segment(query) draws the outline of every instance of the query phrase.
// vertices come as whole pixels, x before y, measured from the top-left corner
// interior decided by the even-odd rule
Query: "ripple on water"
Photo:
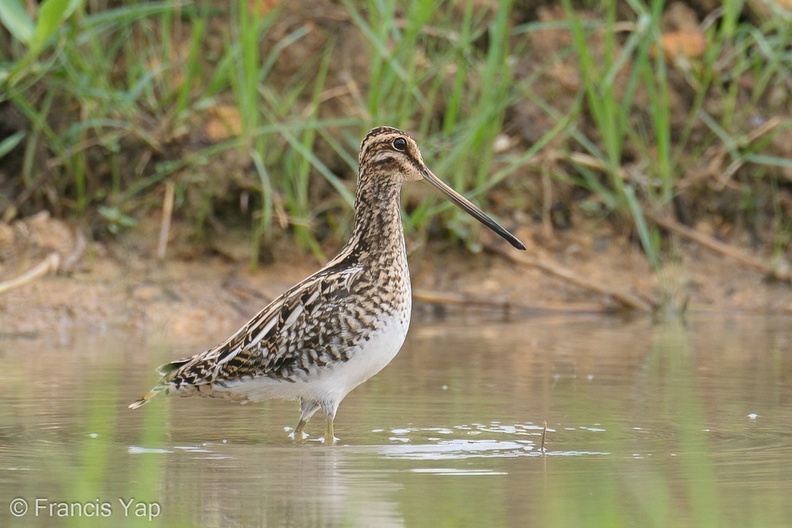
[[[484,476],[505,475],[509,474],[506,472],[483,469],[479,470],[471,469],[441,468],[415,468],[410,470],[412,473],[420,473],[438,475],[463,476]]]
[[[507,458],[533,456],[571,456],[606,455],[610,453],[595,451],[561,450],[543,451],[539,448],[544,427],[532,424],[508,424],[494,422],[487,424],[478,423],[448,427],[416,428],[409,427],[391,429],[389,439],[392,444],[379,447],[378,452],[388,458],[416,460],[454,460],[474,458]]]

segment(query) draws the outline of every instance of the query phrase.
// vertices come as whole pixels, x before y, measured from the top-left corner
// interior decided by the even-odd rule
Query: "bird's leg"
[[[307,421],[300,419],[297,425],[293,431],[292,436],[295,440],[300,440],[304,439],[304,429],[307,423]]]
[[[334,436],[334,417],[330,417],[332,418],[327,419],[325,423],[325,430],[324,435],[323,442],[331,445],[335,444],[336,440],[337,440]]]
[[[333,445],[337,440],[334,435],[334,420],[338,404],[335,402],[329,402],[329,403],[322,405],[325,419],[325,429],[323,442],[327,444]]]
[[[314,401],[308,400],[300,399],[300,406],[301,408],[300,419],[291,436],[296,440],[303,440],[305,436],[304,430],[307,423],[315,412],[320,408],[319,404]]]

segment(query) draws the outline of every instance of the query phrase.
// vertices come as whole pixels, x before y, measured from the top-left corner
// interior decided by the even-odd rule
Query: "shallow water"
[[[156,382],[155,365],[201,349],[130,331],[0,338],[0,526],[557,526],[792,526],[792,320],[748,317],[692,317],[687,326],[653,326],[650,321],[566,315],[507,322],[452,318],[440,323],[414,323],[404,349],[385,371],[346,397],[336,421],[337,446],[325,446],[314,439],[323,432],[320,418],[308,424],[309,440],[297,445],[287,437],[299,414],[296,402],[277,402],[243,406],[224,401],[160,398],[136,412],[125,407]],[[546,421],[545,450],[540,449]]]

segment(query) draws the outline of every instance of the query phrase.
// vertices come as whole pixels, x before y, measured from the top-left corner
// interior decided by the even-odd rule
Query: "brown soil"
[[[521,197],[520,207],[512,207],[514,188],[503,185],[488,192],[489,207],[501,215],[529,247],[526,254],[540,263],[518,264],[507,258],[517,252],[480,230],[483,246],[497,248],[474,256],[460,249],[436,245],[414,247],[411,262],[418,311],[429,316],[456,310],[484,310],[499,316],[533,310],[612,311],[624,306],[617,296],[593,292],[593,286],[666,311],[701,310],[792,313],[792,292],[789,282],[768,280],[767,274],[789,278],[788,265],[770,263],[772,247],[782,248],[788,261],[792,256],[786,224],[792,205],[792,168],[766,167],[754,178],[754,164],[734,165],[726,147],[718,142],[679,164],[686,169],[674,194],[673,217],[713,240],[724,239],[733,250],[767,263],[765,273],[665,230],[664,252],[677,260],[659,273],[652,270],[629,227],[632,221],[596,221],[582,213],[582,203],[598,199],[557,175],[574,174],[568,146],[552,141],[515,182]],[[227,151],[206,167],[206,181],[187,186],[185,204],[175,215],[166,259],[156,259],[159,221],[160,186],[142,198],[140,226],[117,237],[83,243],[81,232],[106,233],[107,222],[89,214],[83,219],[91,228],[77,228],[34,212],[44,209],[63,215],[72,189],[57,186],[70,180],[44,170],[35,183],[22,185],[17,177],[25,149],[20,147],[5,157],[0,173],[0,218],[16,222],[0,224],[0,336],[51,332],[70,327],[99,328],[109,325],[131,325],[166,331],[188,338],[197,327],[218,335],[234,329],[282,291],[321,266],[321,261],[293,249],[286,236],[263,252],[274,262],[249,271],[249,233],[227,229],[215,217],[239,204],[259,182],[248,161]],[[326,92],[335,95],[322,104],[322,117],[356,115],[355,93],[365,85],[345,90],[352,71],[365,78],[367,58],[356,52],[364,41],[344,9],[332,2],[297,2],[285,4],[283,17],[267,36],[275,41],[309,19],[313,32],[300,46],[287,47],[268,80],[280,87],[306,58],[322,52],[331,37],[339,40]],[[538,57],[551,57],[572,41],[569,31],[549,28],[526,34],[531,52],[516,58],[514,68],[521,78],[540,75],[532,89],[563,115],[581,91],[581,75],[574,55],[561,56],[548,71]],[[760,153],[787,159],[792,156],[792,144],[778,127],[789,119],[789,93],[780,85],[754,104],[752,80],[741,78],[739,104],[733,120],[733,137],[767,141]],[[663,18],[663,52],[695,60],[702,52],[702,23],[719,4],[709,1],[672,3]],[[221,101],[187,135],[159,138],[162,158],[173,159],[233,134],[239,111]],[[552,116],[527,99],[514,105],[505,117],[502,137],[503,149],[524,152],[557,123]],[[694,93],[679,62],[669,59],[669,85],[674,135],[686,125]],[[216,210],[209,211],[209,225],[225,231],[212,242],[190,240],[191,213],[210,194]],[[554,3],[518,1],[513,23],[559,21],[566,16]],[[126,137],[121,166],[151,169],[150,146]],[[0,104],[0,139],[28,126],[19,111]],[[3,293],[4,283],[40,265],[59,270]],[[332,221],[316,223],[327,255],[338,249]],[[221,46],[227,26],[218,18],[208,30],[207,47]],[[104,196],[106,162],[95,168],[89,195]],[[317,154],[330,167],[345,167],[320,140]],[[632,117],[643,123],[647,95],[638,89]],[[600,133],[591,119],[577,123],[579,131],[596,142]],[[317,203],[335,192],[319,179],[311,190]],[[704,109],[717,118],[722,110],[716,89]],[[704,123],[695,123],[689,143],[696,144],[709,133]],[[643,170],[631,170],[630,161],[641,159],[642,152],[625,152],[625,177]],[[745,16],[766,18],[761,2],[750,2]],[[594,36],[591,54],[601,58],[603,44]],[[406,189],[405,206],[415,202],[413,188]],[[748,211],[742,202],[749,196],[757,212]],[[104,151],[97,150],[95,159],[104,160]],[[326,209],[343,213],[341,206]]]
[[[204,248],[198,252],[177,235],[168,248],[168,257],[160,263],[155,257],[159,224],[152,218],[137,229],[110,243],[88,242],[78,259],[56,274],[50,274],[0,294],[0,337],[62,332],[72,327],[101,329],[108,326],[129,325],[178,336],[188,343],[191,335],[224,334],[238,327],[285,289],[322,265],[314,258],[292,251],[286,245],[273,251],[280,256],[275,263],[250,271],[245,257],[247,244],[242,233],[223,250]],[[754,270],[724,261],[723,257],[692,243],[679,243],[679,263],[655,275],[637,245],[603,225],[591,223],[584,228],[555,234],[549,239],[538,230],[520,229],[516,232],[528,245],[528,254],[560,268],[565,268],[594,283],[658,303],[679,307],[688,300],[690,310],[792,314],[792,290],[789,283],[768,281]],[[535,310],[605,311],[619,308],[612,299],[564,281],[538,269],[509,262],[502,256],[486,251],[474,257],[459,248],[422,247],[410,255],[418,316],[438,316],[450,311],[483,311],[497,317],[517,315]],[[65,262],[80,243],[79,231],[44,214],[11,224],[0,224],[0,283],[26,272],[54,252]]]

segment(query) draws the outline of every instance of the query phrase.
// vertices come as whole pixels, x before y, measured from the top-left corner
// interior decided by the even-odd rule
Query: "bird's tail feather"
[[[189,357],[170,362],[162,365],[157,368],[157,372],[161,375],[167,378],[169,374],[180,368],[194,359],[193,357]]]
[[[163,376],[158,385],[144,395],[139,399],[129,404],[128,409],[137,409],[144,405],[147,401],[166,389],[168,379],[172,377],[172,373],[193,359],[191,358],[185,358],[162,365],[156,369],[158,373]]]
[[[160,391],[152,390],[147,392],[143,397],[129,404],[128,409],[136,409],[144,405],[151,398],[156,395]]]

